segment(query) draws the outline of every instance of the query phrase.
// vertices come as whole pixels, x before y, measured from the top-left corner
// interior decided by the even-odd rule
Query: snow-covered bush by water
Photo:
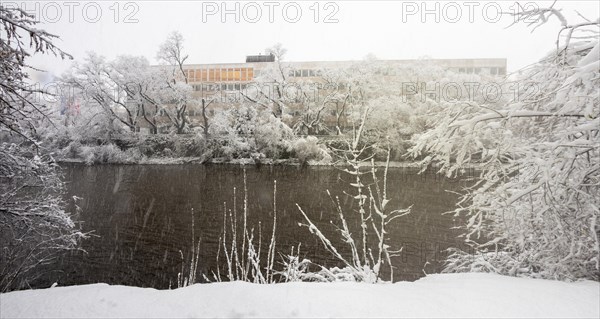
[[[306,137],[297,139],[293,144],[293,150],[296,158],[298,158],[302,163],[307,162],[311,160],[319,162],[331,162],[331,157],[323,146],[319,144],[318,138],[313,136],[308,136]]]
[[[122,151],[120,148],[113,144],[106,144],[108,145],[90,146],[81,146],[79,155],[87,165],[96,164],[108,163],[129,164],[139,163],[143,157],[139,151],[139,150],[133,148]]]
[[[213,122],[210,128],[210,136],[214,139],[214,143],[221,146],[217,151],[217,157],[220,155],[229,159],[246,158],[250,158],[257,159],[266,157],[269,158],[285,158],[290,150],[294,135],[291,129],[284,123],[280,119],[275,117],[269,110],[258,109],[255,105],[243,104],[241,106],[228,109],[220,112],[214,117]]]
[[[28,287],[28,283],[43,275],[37,272],[39,266],[50,263],[61,250],[73,249],[77,247],[78,241],[85,236],[79,233],[69,213],[64,209],[66,202],[62,199],[63,184],[59,178],[58,167],[49,157],[34,155],[36,151],[32,144],[29,149],[19,145],[2,143],[0,147],[0,213],[0,273],[0,292]]]

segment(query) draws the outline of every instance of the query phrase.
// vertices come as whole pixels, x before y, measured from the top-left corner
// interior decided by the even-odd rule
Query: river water
[[[78,197],[79,212],[74,216],[85,232],[90,232],[90,238],[83,242],[83,250],[67,254],[51,268],[41,285],[57,282],[61,285],[83,284],[100,282],[162,289],[176,286],[177,276],[190,255],[192,242],[200,241],[198,272],[212,278],[211,274],[219,268],[224,271],[223,251],[219,251],[219,240],[223,232],[223,210],[236,214],[240,230],[244,198],[244,173],[246,177],[248,205],[247,224],[249,230],[253,228],[257,239],[259,227],[262,234],[262,253],[266,253],[270,240],[273,222],[274,183],[277,187],[276,198],[277,211],[275,268],[281,268],[282,255],[287,254],[301,243],[300,256],[327,267],[342,266],[308,229],[298,224],[305,222],[296,204],[303,208],[309,217],[343,254],[349,257],[350,250],[342,241],[335,225],[339,225],[338,216],[327,189],[334,198],[338,197],[354,237],[358,240],[360,232],[356,201],[346,194],[355,192],[349,184],[351,176],[336,168],[280,166],[245,167],[230,165],[113,165],[89,166],[75,164],[63,164],[68,198]],[[462,246],[455,227],[461,222],[451,215],[442,213],[453,208],[458,196],[450,191],[458,191],[466,184],[430,173],[419,175],[413,168],[390,168],[388,175],[388,196],[391,200],[387,207],[406,208],[412,205],[412,213],[389,224],[389,245],[396,250],[402,248],[402,252],[392,260],[395,266],[394,280],[415,280],[427,273],[441,272],[446,248]],[[217,264],[217,252],[222,260]]]

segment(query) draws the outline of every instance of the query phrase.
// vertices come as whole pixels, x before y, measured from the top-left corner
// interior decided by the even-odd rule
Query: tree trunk
[[[209,130],[208,132],[209,127],[208,118],[206,114],[206,110],[207,106],[205,100],[206,99],[202,99],[202,114],[204,125],[203,130],[205,139],[208,139],[209,135]]]

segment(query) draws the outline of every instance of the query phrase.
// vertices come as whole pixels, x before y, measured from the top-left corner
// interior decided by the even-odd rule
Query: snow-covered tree
[[[282,43],[277,43],[272,46],[268,48],[265,50],[267,54],[271,54],[275,57],[276,61],[283,61],[287,52],[287,48],[285,48]]]
[[[524,12],[517,15],[518,21],[533,21],[542,25],[551,17],[557,17],[562,27],[556,49],[537,63],[523,71],[517,82],[522,90],[504,103],[489,104],[476,102],[458,102],[439,112],[429,124],[432,129],[416,137],[412,154],[425,157],[422,163],[426,165],[439,165],[439,171],[453,177],[470,165],[476,165],[482,171],[479,177],[463,196],[453,213],[466,217],[465,240],[478,252],[475,256],[457,250],[449,257],[447,271],[491,271],[506,274],[568,280],[584,278],[599,280],[600,190],[600,48],[598,40],[599,20],[569,24],[559,10],[551,8]]]
[[[179,32],[175,31],[169,35],[165,41],[159,48],[157,55],[158,61],[164,64],[161,69],[167,79],[165,83],[167,87],[164,92],[170,101],[165,109],[165,114],[173,124],[178,134],[184,133],[189,129],[188,109],[191,104],[199,102],[193,100],[191,87],[188,83],[188,78],[184,68],[184,64],[188,57],[183,51],[184,49],[183,45],[184,41],[183,37]],[[203,126],[208,127],[208,118],[204,117],[205,122]],[[205,114],[207,105],[206,102],[203,107],[203,114]]]
[[[165,106],[161,93],[165,85],[166,80],[158,69],[151,67],[146,58],[141,56],[118,56],[110,65],[113,80],[125,94],[127,99],[126,103],[130,109],[138,111],[139,117],[135,124],[139,126],[142,119],[150,125],[150,134],[158,134],[159,124],[158,117]]]
[[[77,90],[65,90],[60,92],[56,98],[54,103],[50,103],[49,114],[50,121],[44,121],[38,127],[37,132],[46,145],[62,149],[65,153],[63,155],[69,158],[76,158],[78,148],[83,144],[96,144],[99,140],[106,144],[116,135],[124,133],[128,131],[127,127],[123,125],[102,109],[95,101],[84,99],[84,94]]]
[[[372,66],[368,71],[371,77],[380,78],[378,82],[371,80],[370,85],[361,84],[365,93],[363,104],[368,105],[371,109],[365,128],[365,140],[370,143],[378,143],[377,151],[385,153],[387,149],[391,149],[395,159],[403,158],[411,145],[411,136],[431,128],[432,123],[428,120],[431,116],[461,101],[466,102],[484,101],[485,87],[496,87],[500,85],[501,79],[491,76],[472,74],[461,74],[443,67],[430,60],[418,60],[410,64],[403,64],[390,67],[376,61],[371,62]],[[359,114],[355,111],[351,120],[355,121]]]
[[[265,50],[269,54],[273,54],[276,60],[266,68],[262,70],[260,75],[255,79],[253,84],[249,86],[247,90],[241,91],[245,101],[256,105],[257,107],[269,110],[278,118],[285,119],[285,114],[291,101],[286,94],[286,89],[290,88],[289,74],[290,70],[289,66],[283,62],[284,56],[287,50],[279,43]]]
[[[160,124],[159,117],[172,101],[180,97],[180,92],[174,92],[173,87],[167,84],[169,78],[159,69],[151,67],[147,59],[141,56],[119,56],[110,62],[103,57],[90,52],[83,63],[74,63],[71,69],[62,76],[60,80],[64,85],[66,98],[79,100],[87,107],[91,108],[98,107],[106,113],[110,121],[115,120],[133,132],[137,131],[143,123],[148,123],[151,134],[157,134]],[[189,94],[188,86],[182,86],[183,94]]]
[[[27,287],[29,281],[36,279],[38,266],[50,263],[59,251],[76,248],[83,235],[77,231],[69,213],[65,211],[65,202],[62,196],[63,184],[59,177],[59,170],[53,159],[37,140],[36,128],[37,118],[48,119],[46,107],[36,102],[34,95],[47,93],[32,88],[28,80],[27,70],[31,68],[26,61],[33,53],[52,54],[65,58],[72,57],[56,47],[52,41],[58,37],[36,27],[37,22],[33,16],[17,8],[10,8],[0,5],[0,136],[5,142],[0,143],[0,292]]]
[[[126,63],[120,63],[118,60],[114,63],[107,61],[105,57],[93,53],[89,53],[83,63],[74,62],[71,68],[62,76],[60,80],[63,85],[69,89],[67,91],[80,92],[84,95],[81,98],[94,103],[89,105],[95,105],[100,107],[105,112],[125,126],[131,131],[135,132],[138,126],[138,122],[142,117],[142,109],[138,103],[130,103],[130,99],[127,91],[133,88],[130,75],[123,76],[123,72],[128,71],[119,69]]]

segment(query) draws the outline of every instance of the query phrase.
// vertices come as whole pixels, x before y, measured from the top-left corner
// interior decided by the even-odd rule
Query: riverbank
[[[394,284],[322,283],[290,283],[270,285],[258,285],[242,282],[203,284],[172,290],[162,290],[100,284],[12,292],[0,295],[1,318],[103,318],[150,317],[155,318],[196,317],[355,317],[392,317],[396,318],[433,317],[478,317],[598,318],[600,314],[600,283],[588,281],[570,283],[557,281],[509,277],[492,274],[467,273],[430,275],[415,282],[399,282]]]
[[[201,157],[181,157],[177,158],[145,158],[136,162],[117,162],[95,163],[91,164],[81,159],[70,158],[57,160],[59,164],[103,165],[184,165],[188,164],[197,165],[223,165],[246,166],[286,166],[299,167],[303,166],[308,167],[343,167],[344,163],[338,163],[330,161],[321,161],[311,160],[302,162],[297,159],[236,159],[230,160],[223,158],[216,158],[207,160]],[[378,161],[374,161],[374,167],[381,168],[387,167],[394,168],[411,169],[419,172],[423,169],[423,165],[416,161],[412,162],[390,161],[389,163]],[[470,164],[465,166],[461,174],[470,171],[471,173],[480,171],[481,165]],[[366,162],[360,163],[360,167],[371,167],[371,162]],[[426,171],[435,173],[438,169],[433,165]]]

